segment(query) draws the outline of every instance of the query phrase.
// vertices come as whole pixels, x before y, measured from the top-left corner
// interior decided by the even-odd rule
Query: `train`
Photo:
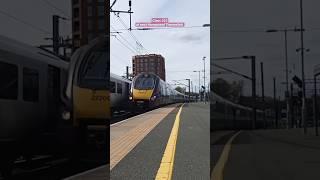
[[[145,108],[153,108],[169,104],[176,103],[182,103],[188,101],[188,96],[175,90],[172,86],[161,79],[160,77],[153,73],[140,73],[133,78],[129,97],[134,106]]]
[[[85,132],[88,126],[97,125],[107,126],[110,115],[110,98],[109,83],[110,77],[109,72],[110,62],[107,56],[109,52],[107,36],[102,36],[93,40],[87,45],[83,46],[76,50],[72,56],[70,63],[70,65],[64,100],[65,109],[62,114],[63,119],[72,123],[76,127],[77,127]]]
[[[73,146],[85,142],[89,126],[96,125],[104,127],[103,131],[106,138],[108,123],[108,119],[110,119],[109,74],[108,41],[107,36],[102,36],[97,38],[86,45],[76,50],[69,63],[50,51],[25,44],[12,39],[0,36],[0,160],[0,170],[2,175],[6,177],[10,176],[13,166],[15,160],[20,157],[27,159],[31,156],[38,154],[49,153],[70,153],[80,151],[80,146]]]
[[[128,108],[129,99],[129,95],[131,87],[131,80],[128,79],[118,75],[111,73],[110,74],[110,93],[111,113],[116,112],[114,111],[124,110]]]
[[[245,106],[235,103],[220,96],[212,91],[210,93],[211,105],[210,109],[211,113],[210,128],[211,131],[220,130],[231,130],[248,129],[252,129],[253,120],[253,108]],[[264,128],[271,127],[274,118],[273,114],[257,109],[256,112],[257,117],[256,120],[256,125],[255,123],[256,128]]]
[[[57,119],[60,115],[63,95],[68,73],[69,64],[53,54],[45,50],[25,44],[15,40],[0,35],[0,160],[0,171],[4,174],[9,174],[14,161],[18,156],[28,156],[46,146],[40,143],[51,141],[46,138],[56,131],[59,126]]]

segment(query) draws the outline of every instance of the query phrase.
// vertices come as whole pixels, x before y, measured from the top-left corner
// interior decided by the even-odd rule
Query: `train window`
[[[111,81],[110,82],[110,89],[111,93],[115,93],[115,88],[116,90],[115,83],[116,82]]]
[[[17,99],[18,95],[18,67],[15,65],[2,62],[0,62],[0,99]]]
[[[107,89],[107,83],[105,83],[109,81],[109,62],[107,58],[106,42],[94,48],[87,56],[87,57],[83,63],[82,63],[80,72],[80,86],[94,88]]]
[[[53,105],[52,101],[53,102],[55,102],[59,101],[60,93],[60,69],[56,67],[49,65],[48,68],[48,75],[47,79],[48,87],[47,91],[48,93],[48,100],[49,98],[51,102],[48,103],[51,105]]]
[[[28,68],[24,68],[23,71],[23,99],[26,101],[30,101],[35,102],[39,100],[39,74],[37,70],[32,69]]]
[[[140,89],[153,89],[155,85],[154,79],[151,77],[142,77],[142,76],[138,78],[135,81],[135,87],[133,88]]]
[[[122,84],[121,83],[117,83],[117,92],[118,94],[122,94]]]

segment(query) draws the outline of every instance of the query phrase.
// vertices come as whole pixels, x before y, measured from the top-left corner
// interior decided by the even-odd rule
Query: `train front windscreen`
[[[93,50],[89,54],[81,69],[80,82],[80,86],[98,89],[107,89],[107,87],[109,79],[109,64],[107,60],[107,52],[105,47],[101,47]]]
[[[155,81],[153,77],[151,76],[142,76],[138,77],[135,81],[134,88],[140,90],[148,90],[153,89],[155,85]]]

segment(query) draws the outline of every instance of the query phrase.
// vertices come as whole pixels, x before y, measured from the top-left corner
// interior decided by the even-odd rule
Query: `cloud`
[[[182,42],[189,43],[201,43],[204,38],[204,36],[199,34],[184,34],[186,35],[178,36],[177,35],[177,39]]]
[[[162,55],[166,58],[166,68],[172,69],[174,71],[178,71],[181,69],[193,69],[197,70],[203,68],[202,56],[209,56],[209,42],[210,36],[208,27],[204,29],[200,28],[174,28],[170,29],[163,29],[148,31],[132,31],[132,33],[147,50],[142,53],[158,53]],[[132,8],[133,12],[132,17],[133,28],[135,28],[135,22],[146,21],[151,21],[151,19],[156,17],[169,18],[169,21],[174,22],[185,22],[187,26],[195,26],[204,24],[209,22],[209,0],[201,0],[198,2],[179,0],[157,0],[153,1],[147,0],[140,0],[138,1],[133,1]],[[128,66],[131,66],[132,57],[133,53],[121,44],[115,38],[111,38],[111,52],[125,61]],[[112,58],[111,72],[122,76],[126,65],[112,66],[119,63],[117,58]],[[168,77],[167,80],[169,81],[173,79],[183,79],[189,76],[190,73],[180,73],[167,72]],[[117,10],[127,10],[128,6],[128,1],[117,1],[116,5],[113,9]],[[122,25],[112,13],[111,15],[111,25],[116,29],[124,29]],[[135,40],[128,31],[122,31],[121,35],[135,47]],[[129,26],[129,16],[126,14],[119,14],[127,26]],[[119,37],[128,47],[128,43]],[[206,61],[206,67],[209,67],[209,61]],[[199,62],[194,60],[199,58]],[[194,13],[187,13],[191,11]],[[195,10],[195,5],[197,5]]]

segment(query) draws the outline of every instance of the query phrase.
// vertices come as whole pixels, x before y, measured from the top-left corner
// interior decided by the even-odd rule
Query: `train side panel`
[[[73,90],[74,98],[74,121],[74,125],[77,126],[81,123],[88,124],[99,124],[104,125],[106,124],[106,120],[110,113],[109,94],[106,90],[95,90],[83,88],[78,88],[80,87],[75,86]]]

